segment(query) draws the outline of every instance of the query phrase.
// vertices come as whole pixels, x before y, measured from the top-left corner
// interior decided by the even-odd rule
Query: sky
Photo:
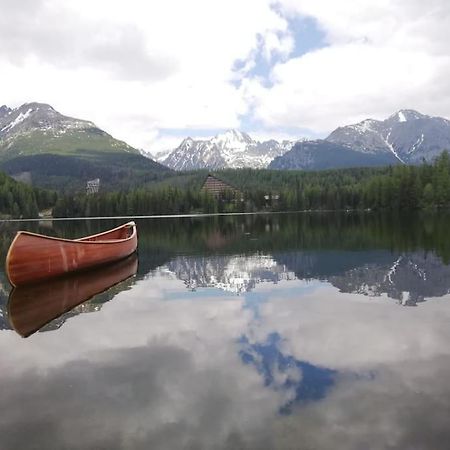
[[[230,128],[237,128],[258,139],[292,139],[324,137],[335,128],[369,118],[383,119],[400,109],[415,109],[425,114],[450,117],[450,5],[448,0],[289,0],[166,0],[162,1],[148,0],[0,0],[0,103],[14,108],[31,101],[48,103],[63,114],[92,121],[114,136],[151,153],[176,147],[184,137],[208,137]]]

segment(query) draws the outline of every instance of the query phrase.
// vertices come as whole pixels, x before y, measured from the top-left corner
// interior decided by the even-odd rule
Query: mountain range
[[[257,168],[266,168],[274,158],[283,154],[292,148],[295,142],[270,140],[261,142],[253,139],[246,133],[231,129],[208,140],[195,140],[189,137],[184,139],[178,147],[172,151],[159,153],[155,158],[158,162],[178,171],[184,170],[238,168],[248,167]]]
[[[261,142],[253,140],[248,134],[235,130],[229,130],[208,140],[195,140],[187,137],[176,149],[159,153],[156,157],[157,161],[175,170],[215,169],[248,167],[255,168],[315,170],[370,166],[381,166],[401,164],[419,164],[423,161],[431,161],[445,149],[450,149],[450,121],[443,118],[425,115],[413,110],[401,110],[384,120],[368,119],[356,124],[339,127],[324,139],[288,141],[279,142],[272,140]]]
[[[69,189],[83,188],[89,179],[100,178],[102,187],[119,187],[123,184],[129,185],[130,181],[138,183],[171,171],[152,160],[141,155],[139,151],[126,143],[114,138],[91,122],[62,115],[50,105],[36,102],[26,104],[14,109],[4,106],[0,106],[0,168],[13,177],[43,187]]]
[[[397,300],[398,304],[405,306],[415,306],[429,298],[446,296],[450,291],[449,275],[450,269],[439,257],[431,253],[425,255],[421,252],[401,253],[394,254],[384,249],[370,252],[302,251],[274,253],[270,255],[255,254],[243,256],[217,255],[205,257],[197,256],[179,256],[169,262],[161,269],[153,274],[173,275],[178,279],[183,281],[186,287],[191,290],[214,287],[237,295],[254,290],[259,283],[299,280],[316,280],[327,281],[342,292],[359,294],[371,297],[385,296]]]
[[[423,161],[431,161],[445,149],[450,149],[450,121],[443,118],[425,115],[413,110],[401,110],[384,120],[368,119],[356,124],[339,127],[324,139],[288,141],[279,142],[275,140],[259,141],[238,130],[229,130],[210,139],[184,139],[178,147],[170,151],[157,154],[155,161],[126,143],[116,139],[90,121],[65,116],[47,104],[34,102],[12,109],[5,105],[0,107],[0,169],[17,179],[29,182],[37,186],[55,189],[78,190],[83,189],[89,179],[100,178],[102,188],[109,189],[129,188],[171,176],[174,170],[178,171],[250,167],[255,168],[313,170],[404,164],[419,164]]]
[[[276,158],[270,163],[269,168],[276,169],[328,169],[344,167],[373,166],[392,164],[418,164],[424,161],[431,161],[443,151],[450,149],[450,121],[443,118],[428,116],[413,110],[401,110],[382,121],[370,119],[365,120],[359,123],[338,128],[325,139],[297,143],[292,149],[281,156]]]

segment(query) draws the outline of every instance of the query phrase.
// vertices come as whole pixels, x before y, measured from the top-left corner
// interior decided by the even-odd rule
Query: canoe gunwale
[[[81,244],[106,244],[110,243],[113,244],[121,242],[125,242],[129,240],[133,239],[136,233],[136,226],[134,222],[130,222],[105,232],[100,233],[76,239],[58,238],[58,237],[43,235],[42,234],[25,231],[18,231],[10,246],[7,256],[7,261],[10,252],[15,242],[20,235],[26,235],[42,239],[61,241],[66,243]],[[97,240],[93,241],[89,240],[100,236],[109,234],[113,232],[126,227],[133,227],[133,231],[129,237],[123,239],[119,239]]]

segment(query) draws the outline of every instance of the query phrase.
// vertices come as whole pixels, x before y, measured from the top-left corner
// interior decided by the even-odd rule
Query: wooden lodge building
[[[230,194],[236,199],[243,200],[243,194],[241,191],[227,183],[210,174],[209,173],[201,188],[201,191],[206,191],[211,194],[216,198],[222,198]]]

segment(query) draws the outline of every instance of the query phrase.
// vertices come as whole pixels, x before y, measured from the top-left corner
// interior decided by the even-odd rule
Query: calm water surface
[[[0,284],[0,449],[8,449],[377,449],[450,449],[450,220],[450,215],[387,216],[347,214],[292,215],[155,220],[138,221],[139,241],[138,268],[135,261],[56,284],[48,283],[33,291],[12,293],[1,267]],[[78,237],[112,227],[113,221],[0,224],[2,265],[14,230],[24,228],[57,236]],[[95,282],[101,290],[114,283],[113,287],[76,306]]]

